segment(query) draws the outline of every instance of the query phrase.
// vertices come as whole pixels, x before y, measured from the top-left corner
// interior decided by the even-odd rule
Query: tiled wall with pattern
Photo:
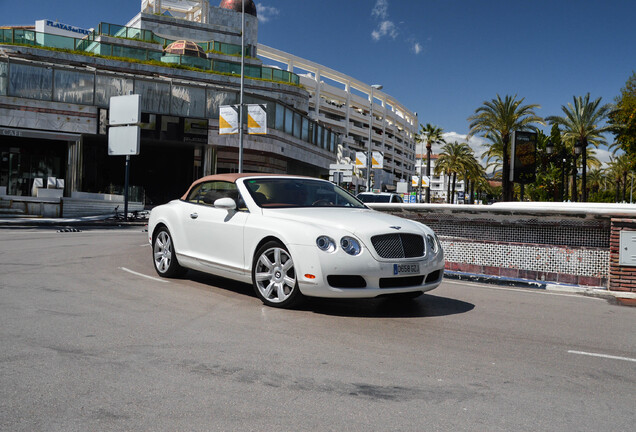
[[[550,216],[544,217],[528,215],[476,215],[423,212],[395,212],[400,216],[419,221],[431,227],[438,235],[444,248],[447,270],[471,273],[591,286],[608,286],[610,267],[610,241],[611,219],[602,219]]]

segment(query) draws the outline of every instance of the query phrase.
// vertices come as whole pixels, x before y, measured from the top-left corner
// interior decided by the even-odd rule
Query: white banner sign
[[[239,130],[238,128],[239,124],[238,105],[223,105],[219,107],[219,135],[232,134],[238,134]]]
[[[421,179],[421,186],[424,187],[428,187],[430,181],[428,176],[422,176]],[[412,187],[418,187],[419,176],[412,176]]]
[[[364,168],[367,166],[367,162],[366,153],[364,152],[356,152],[356,157],[355,166]]]
[[[372,168],[375,169],[383,169],[383,153],[374,151],[373,153],[372,151]]]
[[[267,134],[267,115],[265,105],[251,104],[247,108],[248,130],[248,134]]]

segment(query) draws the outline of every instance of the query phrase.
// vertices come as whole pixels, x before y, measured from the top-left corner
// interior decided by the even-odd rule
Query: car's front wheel
[[[179,276],[185,273],[186,269],[179,265],[176,255],[171,235],[166,227],[162,227],[155,234],[153,242],[153,261],[156,272],[163,277],[174,277]]]
[[[271,240],[259,248],[255,255],[252,273],[252,278],[255,291],[258,297],[267,305],[282,308],[288,308],[298,304],[303,297],[299,290],[296,271],[292,257],[283,244]]]

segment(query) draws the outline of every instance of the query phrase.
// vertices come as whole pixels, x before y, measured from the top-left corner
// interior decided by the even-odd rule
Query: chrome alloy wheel
[[[255,270],[254,279],[255,284],[261,296],[269,302],[274,303],[282,303],[293,295],[296,285],[296,275],[292,258],[286,250],[280,247],[271,247],[263,252],[258,258]]]
[[[167,231],[160,231],[156,237],[154,244],[153,251],[155,267],[158,272],[163,274],[169,271],[173,258],[173,252],[172,241]]]

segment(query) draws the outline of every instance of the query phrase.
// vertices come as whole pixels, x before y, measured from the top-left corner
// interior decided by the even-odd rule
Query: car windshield
[[[390,195],[371,194],[359,194],[357,198],[366,203],[389,203],[390,201]]]
[[[363,204],[345,190],[334,184],[326,181],[298,178],[259,178],[255,179],[248,179],[244,183],[253,199],[260,207],[269,208],[312,207],[347,207],[364,208]]]

